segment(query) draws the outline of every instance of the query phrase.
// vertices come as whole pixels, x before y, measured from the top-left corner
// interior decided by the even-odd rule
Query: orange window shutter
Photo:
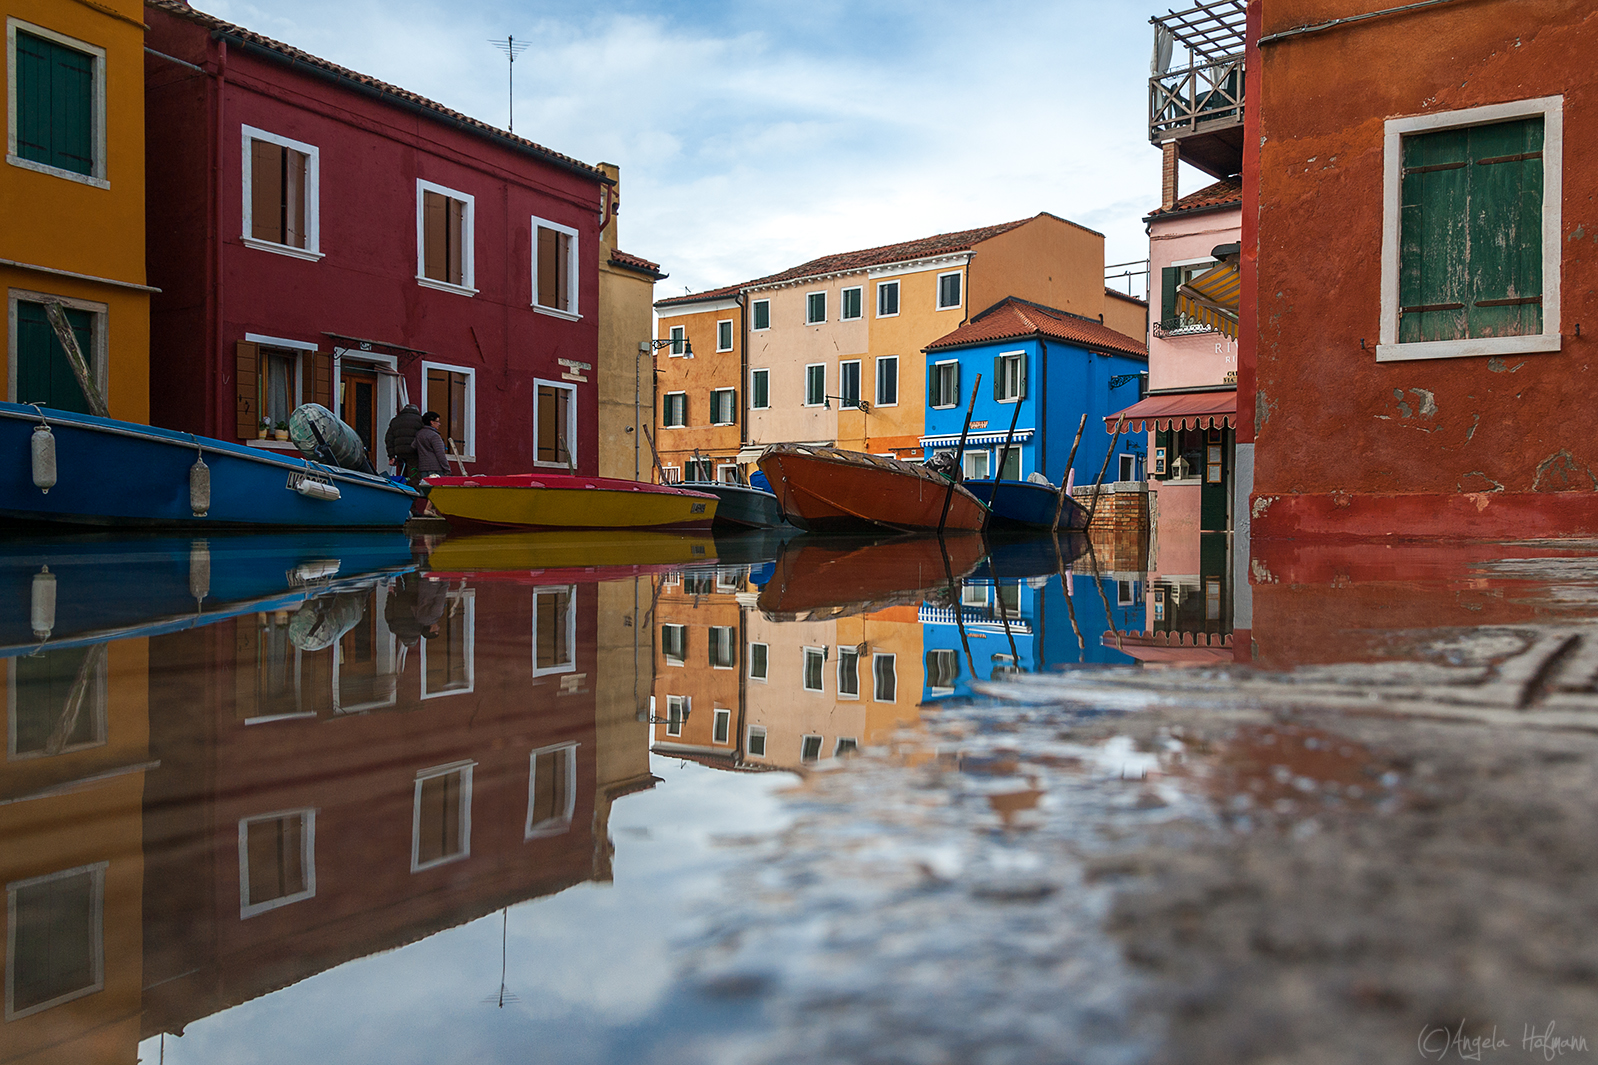
[[[283,186],[282,161],[283,149],[277,145],[258,140],[251,140],[251,237],[283,244],[282,221]]]
[[[332,408],[332,359],[330,355],[318,352],[310,352],[306,355],[311,369],[312,393],[312,401],[330,409]]]
[[[571,307],[571,298],[569,262],[570,236],[566,234],[558,234],[556,244],[556,278],[557,300],[556,306],[560,309],[569,311]]]
[[[460,373],[452,373],[450,395],[450,432],[447,437],[455,442],[457,451],[464,454],[466,447],[467,423],[466,409],[467,389],[467,375]]]
[[[236,344],[236,362],[235,366],[237,409],[236,435],[243,441],[256,438],[262,416],[260,402],[260,364],[259,345],[253,342],[241,341]]]
[[[446,279],[451,283],[462,285],[466,283],[464,271],[463,246],[463,237],[465,217],[465,204],[461,201],[446,199],[447,243]]]
[[[558,244],[556,231],[540,226],[537,231],[538,241],[537,275],[538,281],[537,303],[541,306],[556,308],[559,288]]]
[[[307,156],[297,151],[284,150],[284,208],[285,230],[283,243],[294,247],[305,248],[307,243],[306,222],[306,178]]]
[[[446,228],[446,198],[434,192],[423,192],[424,276],[434,280],[446,281]]]

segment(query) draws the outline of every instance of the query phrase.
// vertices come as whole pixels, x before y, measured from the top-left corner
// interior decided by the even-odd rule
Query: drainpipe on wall
[[[220,438],[218,416],[223,400],[218,394],[219,368],[225,364],[224,316],[224,213],[222,191],[222,162],[225,127],[224,103],[228,44],[226,40],[214,39],[216,50],[213,104],[214,119],[210,187],[210,214],[214,228],[212,236],[215,243],[212,266],[212,300],[214,356],[206,361],[206,383],[207,399],[201,416],[204,435]],[[236,358],[233,363],[231,373],[237,376]]]
[[[741,454],[748,441],[749,395],[748,351],[750,336],[748,306],[749,300],[747,290],[741,290],[736,297],[739,309],[741,339],[739,364],[740,368],[739,384],[737,393],[740,397],[741,415],[739,419],[739,453]],[[742,479],[741,460],[735,455],[734,465]]]
[[[1047,438],[1046,424],[1046,412],[1048,361],[1047,341],[1040,334],[1038,338],[1040,351],[1039,393],[1034,402],[1034,415],[1036,443],[1035,448],[1036,461],[1035,469],[1047,477],[1046,465],[1047,459],[1045,447]]]

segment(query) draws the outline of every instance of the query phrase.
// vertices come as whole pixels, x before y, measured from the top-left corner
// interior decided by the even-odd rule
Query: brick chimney
[[[1162,142],[1162,210],[1171,210],[1179,197],[1178,186],[1178,172],[1179,152],[1176,141],[1173,139]]]

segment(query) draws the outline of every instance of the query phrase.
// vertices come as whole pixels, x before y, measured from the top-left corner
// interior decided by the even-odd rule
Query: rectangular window
[[[291,413],[300,403],[302,397],[301,354],[295,350],[270,348],[263,346],[259,350],[261,398],[259,407],[263,416],[274,427],[285,424]]]
[[[769,369],[754,369],[751,373],[751,384],[750,403],[751,409],[769,409],[770,404],[769,385]]]
[[[64,346],[50,323],[43,300],[50,299],[60,303],[80,353],[88,364],[91,380],[104,396],[106,383],[104,344],[107,318],[104,305],[11,290],[10,305],[16,328],[12,338],[15,372],[8,386],[8,398],[15,402],[34,403],[77,413],[91,414],[89,403],[72,369]],[[40,295],[40,300],[29,299],[25,296]]]
[[[1021,448],[1013,443],[1008,452],[1004,454],[1002,466],[998,475],[998,479],[1005,480],[1021,480]],[[995,449],[996,453],[1003,453],[1004,449],[1000,447]]]
[[[860,405],[860,376],[861,364],[859,360],[848,360],[840,363],[840,406],[845,409],[858,409]]]
[[[475,589],[465,589],[445,594],[444,614],[436,623],[438,630],[437,637],[430,636],[421,642],[422,667],[421,695],[423,699],[474,691]],[[436,582],[427,582],[421,586],[431,596],[442,591]]]
[[[1005,403],[1018,401],[1026,397],[1026,357],[1024,353],[1011,353],[996,356],[994,360],[993,378],[994,398],[996,402]]]
[[[752,329],[756,331],[762,331],[770,328],[770,301],[766,299],[752,301]]]
[[[686,626],[679,624],[663,624],[661,628],[661,644],[663,657],[668,665],[681,666],[686,660],[688,640]]]
[[[533,302],[536,310],[558,313],[563,316],[577,317],[579,313],[577,280],[580,276],[579,259],[579,235],[578,230],[533,216],[531,226],[537,236],[533,268]]]
[[[575,386],[538,381],[534,431],[536,446],[535,463],[540,466],[551,466],[575,470],[576,398]]]
[[[999,614],[1014,617],[1019,615],[1020,590],[1019,584],[1011,583],[995,585],[994,590],[995,607]]]
[[[315,896],[314,836],[315,810],[305,809],[242,819],[239,823],[240,891],[241,919],[252,917],[259,913]]]
[[[709,663],[714,669],[736,669],[736,630],[729,626],[710,626],[709,631]]]
[[[893,406],[897,405],[898,389],[898,356],[884,356],[876,359],[876,392],[875,405],[880,406]]]
[[[939,310],[958,308],[961,304],[961,288],[962,276],[960,272],[940,273],[937,278],[937,306]]]
[[[897,316],[899,312],[900,282],[896,280],[877,283],[877,317],[886,317]]]
[[[768,664],[769,646],[764,643],[751,643],[748,650],[749,660],[749,678],[755,680],[764,681],[768,680]]]
[[[669,484],[676,484],[681,483],[681,467],[669,466],[662,467],[662,483]]]
[[[852,699],[859,697],[859,657],[858,650],[854,648],[839,648],[838,673],[838,694],[840,699]]]
[[[824,683],[823,678],[824,652],[818,648],[804,648],[803,683],[804,690],[820,692],[824,690]]]
[[[827,319],[826,302],[826,292],[816,292],[807,294],[806,299],[806,324],[815,324],[824,323]]]
[[[417,180],[418,215],[418,282],[426,286],[469,295],[474,293],[474,197],[425,181]]]
[[[104,50],[45,29],[7,20],[8,46],[12,86],[7,162],[101,187],[108,187],[104,156]]]
[[[985,609],[989,601],[989,590],[988,585],[968,583],[962,586],[961,593],[961,599],[962,605]]]
[[[711,422],[715,425],[728,425],[736,423],[736,393],[734,389],[716,389],[711,392]]]
[[[823,737],[819,735],[806,735],[802,737],[801,761],[810,762],[819,759],[822,747]]]
[[[703,596],[712,594],[715,590],[715,572],[708,570],[699,570],[683,574],[683,590],[684,594],[695,596]],[[707,477],[689,479],[708,480],[708,467],[704,467]]]
[[[668,348],[669,357],[682,357],[688,355],[690,350],[687,339],[685,326],[678,325],[669,327],[668,337],[671,343]]]
[[[841,320],[857,320],[863,316],[862,304],[863,300],[863,289],[857,286],[841,289]]]
[[[717,352],[732,352],[734,345],[733,320],[719,320],[717,324]]]
[[[8,884],[6,1020],[11,1021],[99,991],[104,988],[104,882],[107,863],[102,862]]]
[[[662,422],[663,427],[685,427],[687,423],[687,397],[685,392],[666,393],[663,397]]]
[[[749,728],[746,743],[747,754],[754,757],[764,757],[766,753],[766,747],[767,729],[757,726]]]
[[[1121,454],[1118,459],[1118,480],[1123,481],[1132,481],[1136,479],[1136,456],[1132,454]]]
[[[990,474],[990,452],[984,449],[966,451],[963,456],[963,478],[968,479],[982,480],[988,478]]]
[[[538,587],[534,593],[532,636],[534,676],[575,672],[575,635],[577,590],[575,585]]]
[[[413,799],[413,840],[411,869],[415,872],[467,857],[470,852],[472,770],[475,763],[468,762],[422,770],[417,773]]]
[[[729,709],[717,708],[713,712],[713,731],[712,742],[717,745],[724,745],[728,743],[730,732],[730,724],[731,714]]]
[[[1124,606],[1135,604],[1136,599],[1136,581],[1117,580],[1117,604]]]
[[[731,463],[727,464],[718,464],[716,468],[717,481],[726,484],[741,484],[737,463]],[[721,580],[718,576],[718,586]]]
[[[1559,351],[1560,221],[1562,178],[1562,97],[1552,97],[1386,121],[1385,130],[1385,187],[1380,340],[1377,361]]]
[[[928,405],[935,408],[948,408],[957,406],[960,398],[960,384],[959,363],[954,361],[938,362],[928,369]]]
[[[931,694],[936,695],[952,694],[955,689],[955,684],[960,674],[958,653],[951,649],[941,649],[926,652],[925,659],[926,682]]]
[[[9,719],[8,755],[12,758],[49,757],[103,745],[107,738],[107,672],[105,644],[72,648],[50,648],[8,659]]]
[[[243,174],[245,243],[251,247],[290,254],[304,253],[296,257],[319,258],[318,235],[318,186],[319,153],[316,147],[244,125],[243,130],[245,156]]]
[[[690,701],[688,697],[673,695],[667,695],[667,736],[681,736],[684,725],[690,713],[689,705]]]
[[[446,448],[468,461],[473,461],[475,442],[475,371],[465,367],[440,365],[423,362],[424,380],[423,411],[436,411],[441,416],[436,428],[444,440]]]
[[[711,459],[690,459],[685,464],[686,480],[690,482],[708,482],[712,480]],[[687,583],[691,585],[697,583],[697,578],[690,577]]]
[[[858,740],[855,738],[850,738],[840,737],[835,744],[834,756],[839,758],[851,756],[858,753]]]
[[[805,367],[805,406],[821,406],[825,401],[825,364],[810,364]]]
[[[576,744],[567,744],[534,750],[530,755],[528,808],[524,831],[525,839],[563,834],[569,830],[575,809],[576,791]]]

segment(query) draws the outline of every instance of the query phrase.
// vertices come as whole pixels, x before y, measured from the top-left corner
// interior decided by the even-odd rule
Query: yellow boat
[[[503,476],[459,477],[437,476],[424,480],[430,489],[429,503],[453,524],[548,529],[710,529],[719,501],[714,495],[671,486],[609,478],[565,475],[518,474]]]
[[[463,536],[451,536],[431,552],[425,568],[437,576],[494,573],[526,573],[579,570],[596,572],[601,580],[620,569],[619,577],[630,575],[633,570],[678,566],[715,560],[716,551],[713,539],[706,535],[628,529],[612,531],[579,532],[551,530],[488,533]]]

